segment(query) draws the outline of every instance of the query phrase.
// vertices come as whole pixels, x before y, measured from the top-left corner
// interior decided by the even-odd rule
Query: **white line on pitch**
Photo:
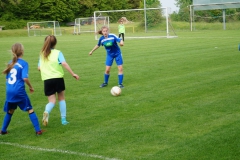
[[[110,158],[98,155],[92,154],[81,153],[67,150],[52,149],[48,149],[42,148],[31,146],[25,145],[21,145],[16,143],[4,142],[0,142],[0,144],[3,144],[17,147],[22,148],[35,150],[40,151],[54,152],[68,154],[77,155],[81,156],[94,158],[98,159],[109,160],[119,160],[121,159],[114,158]]]

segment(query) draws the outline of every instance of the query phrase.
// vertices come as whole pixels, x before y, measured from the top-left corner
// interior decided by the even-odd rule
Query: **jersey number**
[[[10,72],[11,75],[10,76],[8,79],[8,83],[10,84],[14,84],[16,82],[17,78],[16,79],[17,71],[15,68],[12,68]]]

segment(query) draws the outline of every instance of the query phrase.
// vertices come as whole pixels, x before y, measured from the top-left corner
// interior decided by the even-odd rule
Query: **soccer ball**
[[[117,86],[113,86],[115,87],[112,87],[110,93],[114,96],[119,96],[121,93],[121,88]]]

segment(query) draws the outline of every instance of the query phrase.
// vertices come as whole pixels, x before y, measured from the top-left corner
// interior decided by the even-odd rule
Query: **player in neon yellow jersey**
[[[119,37],[120,39],[122,35],[122,39],[124,42],[125,29],[125,25],[123,24],[123,20],[121,20],[119,25],[118,28],[119,33]]]
[[[56,101],[56,93],[57,93],[59,104],[61,115],[61,122],[64,126],[65,125],[69,123],[66,119],[66,104],[64,92],[65,88],[64,77],[63,79],[64,74],[62,66],[76,79],[78,80],[79,76],[72,71],[72,70],[66,61],[61,51],[55,49],[56,43],[57,45],[57,40],[55,36],[51,35],[50,35],[45,38],[45,40],[40,55],[38,67],[41,73],[41,77],[44,82],[44,90],[45,94],[48,98],[48,103],[45,108],[42,121],[44,126],[47,126],[48,124],[49,115],[51,111],[55,105]]]

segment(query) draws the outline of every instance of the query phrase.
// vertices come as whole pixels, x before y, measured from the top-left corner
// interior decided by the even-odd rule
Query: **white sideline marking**
[[[110,158],[98,155],[90,154],[76,152],[67,150],[51,149],[42,148],[31,146],[25,145],[21,145],[16,143],[4,142],[0,142],[0,144],[2,144],[18,147],[28,149],[36,150],[40,151],[55,152],[69,154],[82,156],[95,158],[99,159],[108,160],[119,160],[121,159],[114,158]]]

